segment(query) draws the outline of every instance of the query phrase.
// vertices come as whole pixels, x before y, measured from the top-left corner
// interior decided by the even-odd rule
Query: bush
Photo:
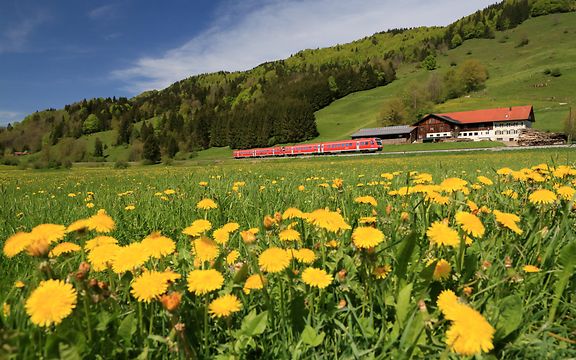
[[[549,75],[551,74],[551,70],[548,68],[543,71],[543,72],[545,75]]]
[[[114,167],[116,169],[125,169],[129,167],[129,164],[125,161],[119,160],[115,162]]]
[[[20,162],[17,158],[13,157],[5,157],[7,158],[3,158],[1,163],[4,165],[11,166],[17,166],[21,163]]]

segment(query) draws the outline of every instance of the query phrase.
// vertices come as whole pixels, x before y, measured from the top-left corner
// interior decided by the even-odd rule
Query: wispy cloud
[[[27,51],[29,39],[33,32],[50,19],[48,13],[41,11],[37,11],[24,18],[13,19],[15,21],[10,22],[6,28],[1,30],[0,37],[0,53],[21,52]]]
[[[0,110],[0,126],[7,125],[8,123],[12,123],[16,121],[20,121],[23,116],[23,113],[12,111],[6,111]]]
[[[104,18],[112,17],[116,15],[116,13],[118,6],[117,4],[106,4],[108,5],[103,5],[90,10],[88,13],[88,17],[89,17],[94,20],[98,20]]]
[[[494,0],[465,1],[457,0],[438,0],[433,2],[424,0],[367,0],[361,1],[337,0],[247,0],[240,2],[231,1],[221,8],[211,27],[179,47],[167,51],[159,57],[150,56],[137,59],[132,66],[112,72],[112,77],[124,82],[128,91],[136,93],[146,90],[163,88],[176,81],[195,74],[224,70],[232,71],[249,69],[263,62],[284,58],[303,49],[329,46],[347,42],[391,28],[427,25],[444,25],[481,7],[494,3]]]

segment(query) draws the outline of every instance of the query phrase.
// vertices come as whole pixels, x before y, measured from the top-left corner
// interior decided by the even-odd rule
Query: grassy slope
[[[529,20],[517,28],[509,31],[497,33],[496,39],[469,40],[460,47],[449,51],[444,55],[440,55],[438,59],[440,73],[446,71],[452,61],[459,63],[468,58],[476,58],[488,66],[490,77],[485,90],[463,98],[452,100],[437,107],[437,111],[451,111],[515,105],[534,104],[536,113],[536,128],[547,130],[562,130],[562,120],[568,115],[569,107],[576,103],[576,95],[573,88],[576,80],[576,13],[550,15]],[[317,122],[320,135],[316,140],[346,139],[359,128],[377,126],[380,109],[385,100],[397,96],[410,83],[424,80],[430,75],[426,71],[407,68],[399,71],[398,80],[387,86],[352,94],[317,112]],[[542,74],[546,68],[560,68],[562,77],[555,78]],[[516,47],[523,36],[527,36],[530,41],[528,45],[520,48]],[[547,87],[535,87],[536,84],[547,84]]]

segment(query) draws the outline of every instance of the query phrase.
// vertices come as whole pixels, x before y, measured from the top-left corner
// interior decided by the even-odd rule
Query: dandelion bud
[[[87,262],[82,262],[79,266],[75,276],[77,280],[84,280],[89,272],[91,267],[90,266]]]
[[[405,222],[409,220],[409,214],[406,212],[402,212],[401,215],[401,219],[404,223]]]
[[[177,330],[175,331],[180,333],[184,332],[185,328],[185,324],[183,323],[178,323],[174,325],[174,329]]]
[[[305,190],[305,186],[303,185],[299,185],[298,188],[299,191],[304,191]]]
[[[512,267],[512,262],[509,256],[506,256],[505,261],[505,266],[507,269]]]
[[[282,220],[282,214],[280,212],[276,212],[274,215],[274,218],[277,223],[281,222]]]
[[[420,312],[427,313],[427,307],[424,301],[425,300],[420,299],[418,302],[418,307]]]
[[[176,310],[179,306],[181,301],[181,293],[177,292],[171,292],[173,293],[166,294],[162,296],[160,300],[163,306],[167,311],[172,312]]]
[[[344,309],[342,308],[346,307],[347,303],[345,299],[340,299],[340,300],[337,306],[339,310],[340,309]]]
[[[376,216],[379,214],[377,212],[373,207],[371,212],[372,214],[372,216]]]
[[[465,286],[467,287],[464,287],[463,291],[466,296],[470,296],[473,292],[473,288],[469,286]]]
[[[347,271],[344,269],[340,270],[337,274],[338,280],[340,281],[344,281],[346,279]]]
[[[486,270],[491,267],[492,263],[486,260],[485,260],[482,265],[483,270]]]
[[[392,210],[392,206],[391,205],[387,205],[385,210],[387,215],[391,215],[390,214]]]
[[[107,283],[103,281],[99,281],[98,283],[98,287],[103,290],[108,290],[108,285]]]
[[[98,280],[94,279],[90,279],[88,282],[88,286],[92,288],[98,288]]]
[[[241,231],[240,234],[243,240],[246,244],[250,244],[254,242],[256,239],[256,237],[252,232],[248,231]]]
[[[275,219],[268,215],[267,215],[264,217],[263,224],[266,230],[270,230],[275,224],[276,223]]]

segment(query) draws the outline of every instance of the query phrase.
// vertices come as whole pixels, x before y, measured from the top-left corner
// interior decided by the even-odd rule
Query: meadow
[[[210,162],[189,166],[134,166],[127,169],[76,167],[68,171],[0,170],[0,236],[2,277],[0,281],[0,358],[118,358],[321,359],[431,358],[540,359],[575,357],[576,300],[574,266],[576,262],[575,223],[576,156],[572,149],[511,151],[506,153],[450,154]]]

